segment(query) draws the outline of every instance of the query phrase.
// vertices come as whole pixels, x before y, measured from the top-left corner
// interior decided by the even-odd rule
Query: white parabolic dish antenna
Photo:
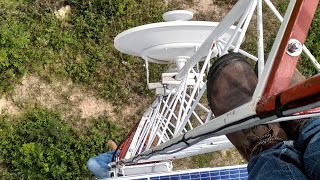
[[[116,36],[114,43],[115,48],[121,52],[127,54],[141,57],[146,60],[157,63],[170,63],[175,60],[183,58],[187,59],[193,55],[214,29],[219,24],[218,22],[196,21],[183,21],[178,19],[174,21],[156,23],[139,26],[125,31]],[[221,38],[222,40],[227,41],[235,30],[235,27],[231,27]],[[168,15],[177,18],[179,13],[175,13],[171,11]],[[238,40],[238,37],[234,38]]]

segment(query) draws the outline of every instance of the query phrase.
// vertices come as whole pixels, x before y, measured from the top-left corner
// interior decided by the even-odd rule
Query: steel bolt
[[[289,43],[288,48],[288,52],[293,53],[295,53],[302,50],[302,44],[301,43],[297,41],[292,41],[294,42]]]

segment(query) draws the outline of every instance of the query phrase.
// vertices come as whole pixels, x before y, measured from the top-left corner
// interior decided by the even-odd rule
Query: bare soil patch
[[[94,92],[77,85],[73,84],[71,80],[57,80],[57,79],[47,82],[36,76],[26,76],[19,85],[16,86],[14,92],[0,99],[0,114],[5,112],[13,115],[23,111],[25,106],[32,104],[39,104],[45,107],[55,109],[60,111],[65,119],[69,119],[72,117],[79,117],[84,120],[81,120],[73,125],[77,127],[86,126],[86,125],[90,119],[97,118],[101,116],[107,117],[118,124],[130,128],[138,121],[146,108],[151,103],[152,98],[148,97],[143,97],[138,95],[134,96],[135,98],[127,104],[120,107],[115,106],[107,100],[97,97]]]
[[[65,118],[71,115],[78,114],[82,118],[95,118],[104,114],[108,116],[113,117],[114,116],[113,109],[111,103],[101,99],[95,97],[93,93],[85,89],[75,85],[71,81],[63,80],[53,80],[52,82],[48,83],[36,76],[25,76],[20,85],[16,86],[15,90],[11,96],[13,103],[20,105],[28,102],[32,103],[36,103],[41,105],[45,107],[59,109],[63,114]]]
[[[16,106],[14,104],[11,100],[9,100],[5,97],[4,97],[0,99],[0,113],[6,112],[10,114],[16,114],[19,110],[20,109]]]
[[[195,15],[194,19],[197,20],[219,21],[220,21],[223,16],[230,10],[235,3],[236,1],[230,0],[232,1],[212,0],[165,0],[165,2],[169,8],[170,9],[172,10],[177,9],[181,9],[188,10],[192,11]]]

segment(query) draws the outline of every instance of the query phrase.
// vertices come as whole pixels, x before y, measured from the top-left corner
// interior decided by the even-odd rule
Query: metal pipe
[[[178,101],[178,94],[182,94],[181,93],[183,89],[186,90],[187,81],[188,77],[185,77],[182,81],[180,87],[178,88],[178,92],[176,93],[174,97],[170,103],[171,105],[173,102],[173,106],[171,106],[168,109],[164,117],[166,117],[168,111],[170,111],[171,107],[173,108],[171,109],[175,109],[176,106]],[[172,116],[173,112],[174,111],[170,112],[167,123],[166,122],[165,130],[168,126],[168,123],[170,120]],[[163,134],[163,132],[161,135],[162,138]],[[158,144],[159,146],[159,143]]]
[[[242,29],[241,33],[237,42],[234,49],[234,52],[238,52],[240,48],[240,46],[245,37],[245,35],[249,26],[254,13],[254,11],[256,8],[257,4],[257,0],[254,0],[251,8],[245,23],[244,24],[243,28]]]
[[[201,46],[197,52],[188,60],[186,64],[178,73],[175,77],[176,80],[181,80],[186,75],[190,68],[194,66],[202,57],[208,53],[209,49],[211,49],[213,42],[217,41],[219,37],[225,33],[236,21],[238,21],[245,11],[248,4],[249,4],[250,0],[239,0],[236,4],[230,11],[223,19],[219,24],[212,32]]]
[[[183,117],[184,121],[182,125],[175,135],[179,135],[183,132],[182,131],[181,127],[184,127],[186,124],[186,119],[187,121],[190,117],[197,104],[195,102],[193,105],[191,110],[190,107],[192,103],[192,99],[193,101],[196,91],[196,89],[199,85],[202,80],[204,73],[206,69],[206,67],[209,61],[210,61],[211,55],[213,52],[211,48],[207,56],[206,61],[205,61],[202,69],[200,73],[200,76],[190,97],[189,100],[188,105],[187,103],[186,109],[190,109],[189,112],[187,111],[185,111]],[[198,102],[202,96],[202,95],[206,89],[207,88],[204,88],[201,90],[202,94],[199,94],[196,100],[196,102]]]
[[[258,42],[258,76],[260,80],[263,71],[265,62],[264,57],[264,46],[263,29],[263,17],[262,0],[258,0],[257,7],[257,24]]]
[[[229,39],[227,44],[224,48],[223,52],[222,52],[221,56],[225,55],[228,51],[230,47],[230,46],[234,40],[238,33],[239,33],[242,26],[245,22],[248,16],[248,15],[250,12],[252,4],[253,4],[251,0],[251,5],[249,5],[244,13],[240,19],[240,21],[239,21],[233,34]]]
[[[258,61],[258,58],[255,56],[243,50],[239,49],[238,52],[243,55],[255,61]],[[231,49],[235,49],[236,48],[235,46],[231,45]],[[227,43],[225,41],[221,40],[219,41],[222,43]],[[236,52],[235,50],[233,51]]]

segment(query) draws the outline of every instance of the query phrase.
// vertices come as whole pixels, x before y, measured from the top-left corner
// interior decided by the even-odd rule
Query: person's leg
[[[303,170],[303,166],[301,153],[294,148],[294,141],[285,141],[278,144],[256,156],[255,156],[249,161],[248,168],[249,179],[268,179],[272,180],[281,179],[294,179],[298,180],[303,179],[308,179]]]
[[[300,128],[299,132],[298,137],[295,144],[296,149],[300,151],[303,156],[304,167],[306,172],[310,177],[312,179],[320,180],[320,117],[317,118],[314,118],[309,120]]]
[[[109,176],[109,171],[110,167],[107,165],[112,162],[112,158],[115,151],[109,151],[111,152],[104,153],[97,156],[89,159],[87,163],[87,167],[93,175],[94,174],[97,178],[101,179],[110,177]]]
[[[239,151],[249,162],[249,177],[255,179],[274,179],[279,179],[287,177],[290,177],[298,179],[307,179],[303,172],[299,170],[301,162],[301,157],[300,155],[289,142],[282,143],[288,139],[286,135],[279,123],[272,123],[274,124],[261,125],[228,134],[227,135],[228,139],[232,142]],[[257,78],[252,68],[248,63],[244,61],[243,57],[237,54],[229,54],[222,57],[212,65],[208,77],[207,90],[209,105],[214,114],[217,116],[221,115],[245,103],[250,101],[257,83]],[[275,171],[277,172],[271,172],[271,170]]]
[[[320,117],[316,118],[310,119],[303,119],[291,121],[282,122],[280,123],[282,127],[286,133],[289,139],[296,141],[295,146],[296,149],[301,152],[303,159],[304,166],[303,168],[309,176],[313,179],[320,179]],[[307,79],[296,69],[293,75],[292,82],[289,84],[294,85],[299,83]]]

